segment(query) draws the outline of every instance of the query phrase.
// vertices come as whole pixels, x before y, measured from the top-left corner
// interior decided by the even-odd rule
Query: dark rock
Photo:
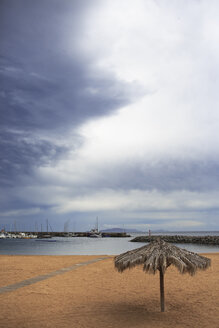
[[[158,238],[160,238],[167,242],[172,243],[190,243],[195,244],[214,245],[219,245],[219,236],[189,236],[175,235],[171,236],[165,235],[158,235],[154,236],[138,236],[131,240],[131,242],[140,242],[145,243],[153,241]]]

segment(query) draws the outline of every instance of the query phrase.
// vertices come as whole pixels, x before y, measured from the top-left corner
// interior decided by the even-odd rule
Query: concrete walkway
[[[102,258],[93,259],[89,261],[84,262],[75,264],[69,267],[54,271],[44,275],[42,275],[28,279],[22,281],[17,283],[2,287],[0,287],[0,294],[8,293],[23,287],[28,286],[33,284],[50,278],[76,269],[76,268],[87,265],[109,258],[110,257],[100,257]]]

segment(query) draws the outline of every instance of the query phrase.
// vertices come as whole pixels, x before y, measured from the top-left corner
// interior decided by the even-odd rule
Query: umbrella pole
[[[165,308],[164,299],[164,275],[161,267],[160,272],[160,298],[161,312],[164,312]]]

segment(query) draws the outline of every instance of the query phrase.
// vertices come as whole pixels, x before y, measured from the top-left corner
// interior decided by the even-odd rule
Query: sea
[[[131,237],[123,238],[99,238],[77,237],[54,237],[50,239],[0,239],[0,254],[3,255],[117,255],[124,252],[143,246],[143,243],[130,242],[130,240],[137,236],[147,235],[143,233],[130,233]],[[219,252],[219,246],[191,244],[175,244],[176,246],[198,253],[212,253]],[[197,232],[193,231],[189,232],[184,232],[172,232],[152,233],[152,235],[175,235],[198,236],[219,236],[219,231],[207,231]]]

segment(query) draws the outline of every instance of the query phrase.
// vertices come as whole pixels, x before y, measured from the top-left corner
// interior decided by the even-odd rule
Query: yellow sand
[[[193,278],[187,274],[181,275],[173,266],[169,267],[165,275],[165,286],[166,312],[160,313],[159,292],[159,274],[153,275],[145,274],[140,267],[126,271],[121,274],[115,271],[112,257],[100,262],[79,267],[75,270],[17,290],[12,292],[0,295],[0,327],[8,328],[15,327],[19,328],[28,327],[34,328],[53,327],[84,327],[88,328],[93,327],[97,328],[108,327],[130,328],[137,327],[167,328],[176,327],[209,327],[214,328],[219,327],[219,254],[205,254],[213,261],[210,269],[198,272]],[[2,256],[0,258],[0,287],[4,286],[66,267],[100,256]]]

